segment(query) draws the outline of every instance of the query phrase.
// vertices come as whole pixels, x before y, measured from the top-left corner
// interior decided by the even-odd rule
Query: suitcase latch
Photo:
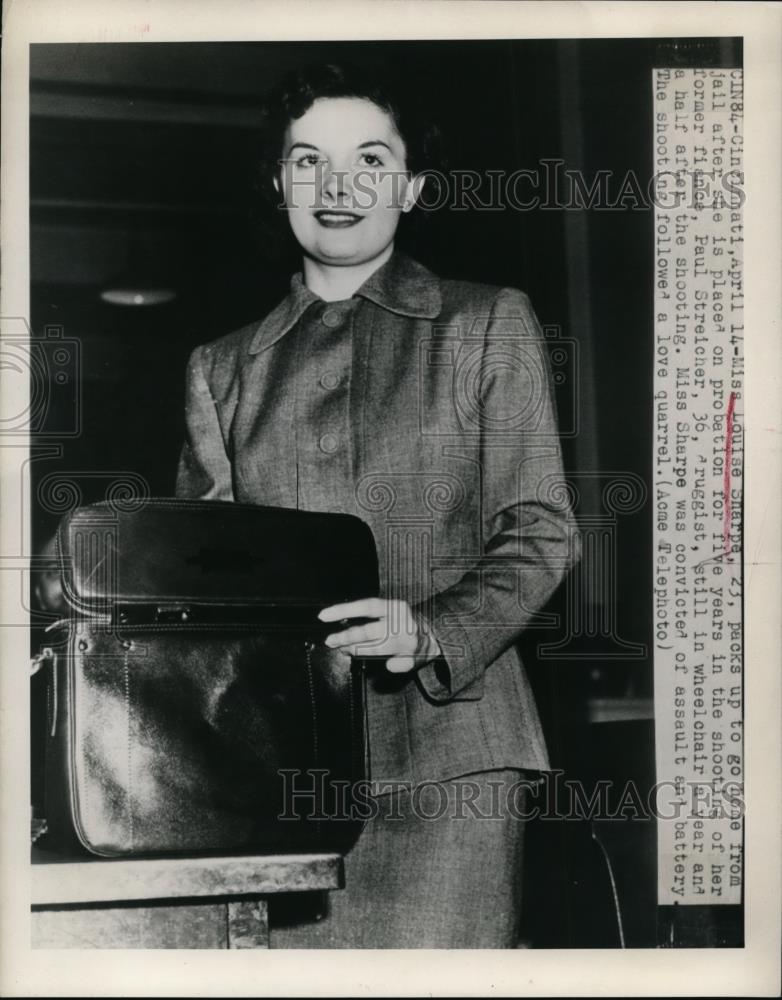
[[[154,619],[156,623],[171,624],[187,623],[191,620],[192,612],[189,606],[181,604],[172,604],[168,605],[160,605],[156,607],[155,612]]]
[[[38,673],[47,662],[54,662],[56,658],[54,653],[51,647],[43,647],[38,654],[31,659],[30,666],[30,675],[32,676]]]

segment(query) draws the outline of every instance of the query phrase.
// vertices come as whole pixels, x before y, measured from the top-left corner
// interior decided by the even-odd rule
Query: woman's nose
[[[352,197],[353,192],[351,176],[349,170],[333,168],[329,166],[325,168],[322,184],[322,189],[324,196],[332,202],[336,202],[346,200]]]

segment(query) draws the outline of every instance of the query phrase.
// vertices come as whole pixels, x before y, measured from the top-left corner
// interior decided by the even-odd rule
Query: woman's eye
[[[314,153],[309,153],[303,155],[295,160],[296,166],[313,167],[323,162],[321,157]]]
[[[362,160],[367,166],[374,167],[383,167],[383,161],[379,155],[374,153],[364,153],[362,156]]]

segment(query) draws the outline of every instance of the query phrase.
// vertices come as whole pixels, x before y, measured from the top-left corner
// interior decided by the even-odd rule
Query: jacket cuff
[[[431,605],[427,608],[428,614],[423,613],[417,606],[414,610],[416,615],[424,620],[429,630],[438,641],[442,654],[419,668],[416,673],[419,684],[423,691],[431,700],[442,703],[454,700],[480,700],[484,691],[484,667],[480,653],[474,646],[467,629],[458,625],[441,626],[437,619],[449,614],[443,594],[436,618],[431,612]]]

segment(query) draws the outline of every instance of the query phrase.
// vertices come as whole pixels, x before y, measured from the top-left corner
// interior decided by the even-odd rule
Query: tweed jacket
[[[194,350],[187,371],[186,434],[177,479],[178,496],[354,513],[369,523],[378,548],[382,596],[405,599],[430,623],[444,656],[407,674],[391,674],[380,665],[366,671],[371,778],[380,783],[438,781],[473,772],[504,768],[543,770],[549,765],[534,699],[514,643],[577,558],[577,534],[562,483],[561,455],[545,345],[527,297],[517,290],[441,279],[398,251],[346,301],[325,303],[294,276],[290,294],[263,320]]]

